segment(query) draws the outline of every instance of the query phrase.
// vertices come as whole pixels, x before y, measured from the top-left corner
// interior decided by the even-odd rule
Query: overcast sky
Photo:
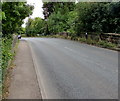
[[[43,4],[42,0],[27,0],[27,4],[35,5],[34,6],[33,14],[29,17],[33,18],[38,17],[44,18],[42,6],[43,6]],[[26,22],[21,26],[24,27],[25,27],[25,23],[27,22],[28,18],[27,18],[23,21]]]

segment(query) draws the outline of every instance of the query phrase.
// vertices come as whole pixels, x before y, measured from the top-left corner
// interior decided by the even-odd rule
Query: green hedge
[[[0,66],[1,64],[0,69],[0,100],[2,97],[2,93],[3,87],[4,87],[2,83],[4,83],[1,81],[3,81],[5,76],[7,72],[7,69],[9,61],[12,59],[13,55],[12,50],[11,52],[12,46],[12,38],[1,38],[0,43],[1,50],[0,51]]]
[[[9,38],[2,38],[2,62],[1,66],[3,73],[4,76],[4,73],[7,67],[8,67],[8,63],[11,58],[12,60],[13,55],[12,50],[11,52],[12,46],[12,38],[7,39]]]

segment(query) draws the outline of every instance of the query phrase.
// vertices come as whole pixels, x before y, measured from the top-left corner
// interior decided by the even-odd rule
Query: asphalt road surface
[[[82,44],[78,42],[68,40],[51,38],[22,38],[24,39],[28,42],[31,48],[31,50],[37,73],[39,84],[41,89],[42,97],[45,99],[117,99],[118,97],[118,52],[106,49],[96,47],[85,44]]]

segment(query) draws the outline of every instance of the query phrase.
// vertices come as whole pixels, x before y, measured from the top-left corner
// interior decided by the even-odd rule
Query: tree
[[[26,28],[25,28],[27,36],[36,36],[38,34],[42,34],[46,32],[44,32],[45,28],[45,21],[41,18],[37,17],[33,19],[29,18],[27,23],[26,24]]]
[[[92,32],[108,33],[110,32],[114,33],[115,32],[119,32],[120,30],[120,2],[114,3],[93,3],[89,2],[91,3],[79,3],[77,4],[77,8],[76,8],[78,13],[77,26],[76,24],[77,28],[76,31],[78,35],[79,37],[79,35],[82,31],[85,32],[83,31]]]
[[[46,20],[47,19],[48,29],[50,32],[51,33],[53,34],[61,32],[65,32],[69,29],[70,25],[68,24],[69,12],[74,10],[75,4],[76,3],[68,2],[61,2],[57,3],[44,3],[44,8],[43,6],[44,10],[44,15]]]
[[[120,2],[115,2],[117,3],[111,3],[109,7],[109,15],[111,15],[110,23],[112,27],[111,29],[113,29],[112,32],[120,33]]]
[[[3,32],[2,30],[3,36],[3,37],[10,36],[14,33],[16,33],[19,29],[23,23],[23,19],[24,19],[30,15],[32,14],[33,6],[27,5],[26,3],[22,2],[6,2],[2,3],[2,10],[5,14],[5,19],[2,19],[2,26]]]

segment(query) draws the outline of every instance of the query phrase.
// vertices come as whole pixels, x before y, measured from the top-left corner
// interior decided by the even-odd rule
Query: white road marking
[[[71,48],[65,47],[64,48],[69,50],[72,51],[73,51]]]

